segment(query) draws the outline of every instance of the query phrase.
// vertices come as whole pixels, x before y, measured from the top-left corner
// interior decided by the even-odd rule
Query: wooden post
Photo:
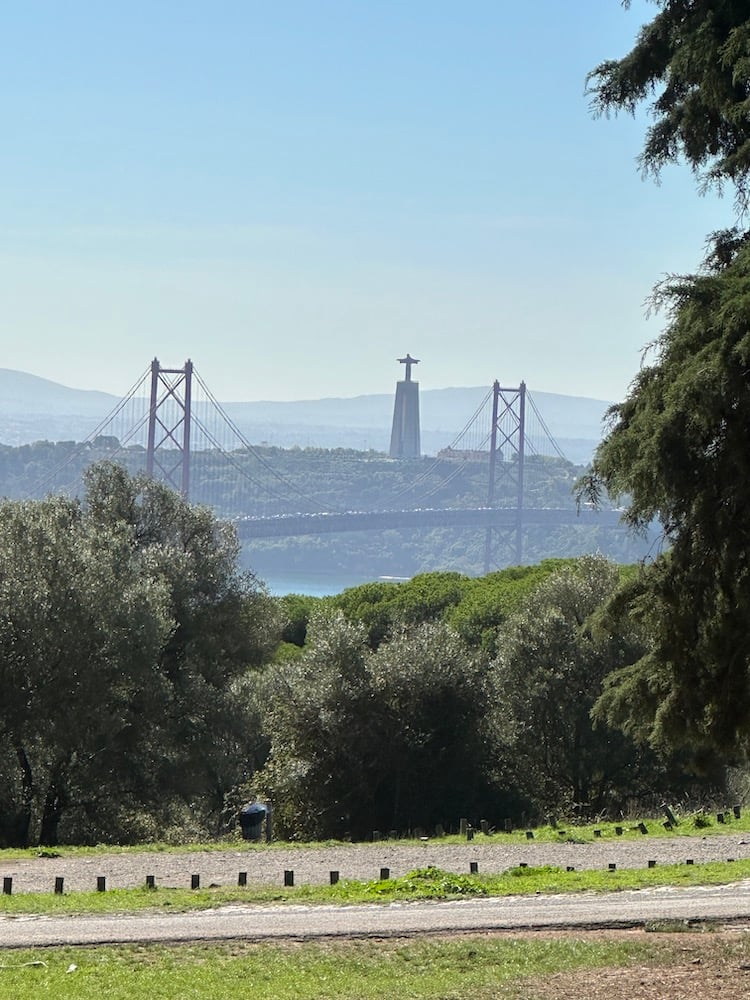
[[[733,814],[736,819],[740,819],[741,817],[741,809],[739,804],[733,806]]]
[[[622,836],[623,834],[623,827],[621,826],[615,826],[615,832],[617,836]]]
[[[465,818],[460,818],[459,832],[462,837],[466,835],[466,833],[468,826],[468,820]]]
[[[339,881],[339,871],[331,870],[329,873],[330,885],[336,885]]]
[[[481,832],[485,835],[489,835],[489,824],[487,820],[481,820],[480,823]]]
[[[284,870],[284,887],[294,887],[294,870]]]
[[[238,873],[238,887],[247,887],[247,871],[242,871]]]
[[[640,821],[638,825],[639,830],[642,835],[646,835],[648,834],[648,830],[644,822]]]
[[[191,889],[195,890],[200,887],[200,874],[191,874]]]
[[[656,860],[648,860],[647,865],[648,863],[648,868],[655,868],[656,866]]]
[[[55,877],[54,892],[56,894],[63,894],[64,878],[62,877]]]
[[[602,833],[601,829],[594,829],[593,833],[595,838],[601,838],[602,834]]]
[[[381,867],[380,872],[380,881],[386,881],[390,879],[390,869],[386,867]]]
[[[474,861],[470,861],[470,874],[478,874],[479,866],[478,867],[478,862]]]
[[[3,895],[12,895],[12,877],[3,877]]]
[[[608,867],[609,871],[613,872],[616,871],[616,863],[609,863]]]
[[[678,825],[678,822],[673,812],[669,806],[665,803],[662,808],[666,816],[668,821],[673,827]]]
[[[534,838],[534,832],[530,830],[526,830],[526,839],[529,840],[533,840]]]
[[[718,814],[717,812],[717,822],[720,824],[724,824],[725,820],[725,816],[723,812],[719,812]]]
[[[97,881],[96,892],[106,892],[106,877],[102,876],[98,876]]]
[[[155,889],[156,885],[155,880],[155,876],[151,874],[146,876],[146,887],[149,889]]]

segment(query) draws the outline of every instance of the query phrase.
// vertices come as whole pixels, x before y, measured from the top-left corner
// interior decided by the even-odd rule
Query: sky
[[[423,389],[500,384],[607,400],[621,400],[665,319],[645,315],[650,289],[663,275],[697,268],[708,233],[734,223],[732,199],[701,196],[687,167],[668,168],[658,185],[641,177],[637,162],[648,117],[593,119],[585,92],[585,74],[604,59],[623,56],[656,7],[640,0],[625,11],[617,0],[537,0],[532,4],[502,0],[239,0],[130,0],[126,3],[28,0],[3,8],[0,71],[0,301],[3,308],[0,364],[79,388],[125,394],[157,356],[164,367],[180,367],[188,357],[214,394],[223,401],[307,399],[392,392],[406,352],[422,361],[413,374]]]

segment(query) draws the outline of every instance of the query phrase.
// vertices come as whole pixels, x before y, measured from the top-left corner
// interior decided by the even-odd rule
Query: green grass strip
[[[474,842],[478,844],[512,845],[524,843],[585,843],[671,837],[687,837],[750,833],[750,810],[745,810],[738,819],[730,808],[721,814],[725,822],[718,823],[717,814],[700,811],[677,816],[677,825],[666,830],[664,817],[635,820],[606,821],[583,824],[568,821],[532,829],[533,838],[528,838],[526,830],[521,829],[508,833],[493,831],[487,835],[474,831]],[[52,848],[13,848],[0,850],[0,863],[44,857],[93,857],[111,854],[167,853],[174,854],[231,851],[258,852],[319,849],[345,846],[354,848],[367,845],[333,840],[316,842],[274,841],[269,844],[243,841],[238,834],[217,841],[173,844],[161,842],[125,846],[108,844],[92,846],[63,845]],[[452,835],[439,838],[429,838],[431,843],[451,845],[467,843],[465,837]],[[420,843],[416,840],[403,839],[391,843]]]
[[[69,914],[153,911],[182,912],[232,904],[355,904],[434,899],[453,899],[472,896],[503,896],[616,891],[664,886],[722,885],[750,878],[750,860],[692,865],[683,864],[644,869],[621,869],[616,871],[584,870],[571,872],[552,866],[516,868],[497,874],[458,875],[432,867],[415,870],[400,878],[367,882],[343,880],[334,886],[273,887],[263,884],[251,884],[246,887],[224,887],[194,890],[161,888],[116,889],[107,892],[21,893],[0,896],[0,914]]]
[[[557,972],[641,962],[659,948],[652,943],[618,940],[468,938],[455,940],[418,939],[414,941],[360,941],[279,946],[235,943],[168,947],[158,945],[76,949],[68,948],[0,953],[0,995],[7,998],[54,997],[58,1000],[123,1000],[144,997],[154,1000],[213,1000],[217,998],[273,997],[277,1000],[311,1000],[318,998],[370,1000],[397,997],[488,1000],[531,996],[523,988],[524,981]]]

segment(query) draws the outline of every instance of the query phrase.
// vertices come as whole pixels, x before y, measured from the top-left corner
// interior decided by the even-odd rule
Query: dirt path
[[[619,868],[643,868],[651,859],[659,864],[682,863],[691,858],[697,863],[750,857],[750,841],[741,834],[714,836],[602,841],[589,844],[521,844],[507,845],[477,840],[463,844],[446,844],[440,841],[414,842],[391,842],[318,848],[285,848],[238,843],[236,849],[223,851],[117,853],[86,857],[65,857],[63,848],[59,857],[0,862],[0,876],[13,877],[13,892],[51,891],[56,877],[63,877],[66,890],[94,890],[97,877],[104,876],[110,889],[144,885],[147,875],[153,875],[157,884],[166,887],[190,887],[192,875],[199,874],[201,885],[237,885],[239,872],[246,872],[248,881],[282,885],[286,869],[294,872],[295,884],[328,884],[331,871],[338,871],[341,878],[376,879],[386,867],[394,878],[416,868],[433,865],[449,871],[469,873],[471,863],[477,863],[479,872],[498,872],[522,863],[605,870],[611,862]]]

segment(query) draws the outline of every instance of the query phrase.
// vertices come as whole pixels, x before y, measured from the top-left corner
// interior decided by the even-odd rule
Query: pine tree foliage
[[[626,519],[638,528],[658,518],[664,532],[664,551],[610,604],[609,618],[628,615],[653,636],[650,650],[638,661],[610,675],[596,710],[600,717],[654,744],[682,745],[698,756],[745,753],[750,747],[750,642],[746,626],[750,609],[750,473],[747,443],[750,424],[750,234],[733,230],[712,234],[704,266],[695,274],[669,277],[656,288],[653,304],[666,312],[667,324],[623,403],[610,410],[610,430],[596,453],[591,473],[581,483],[582,493],[594,499],[602,492],[627,498]],[[602,62],[587,80],[596,113],[633,112],[647,101],[654,120],[646,136],[640,164],[654,175],[666,164],[685,160],[706,187],[734,186],[740,211],[746,211],[750,194],[750,4],[745,0],[656,0],[658,14],[642,28],[632,51],[621,60]]]
[[[640,161],[645,172],[657,175],[663,166],[684,158],[707,186],[721,186],[727,180],[735,186],[740,204],[748,203],[750,172],[750,5],[744,0],[655,0],[660,12],[640,30],[635,46],[623,59],[604,61],[588,75],[588,88],[594,112],[605,115],[622,110],[633,115],[640,104],[649,101],[653,124],[649,127]]]
[[[731,233],[717,236],[705,269],[697,275],[670,278],[657,289],[658,298],[669,310],[669,324],[660,340],[656,361],[640,371],[626,400],[611,411],[612,429],[598,450],[587,486],[595,493],[602,486],[612,495],[630,495],[627,517],[636,527],[658,517],[663,526],[667,550],[631,583],[616,605],[649,626],[655,638],[654,650],[638,664],[610,678],[600,709],[608,718],[659,741],[681,742],[694,747],[714,746],[726,751],[750,745],[750,640],[747,629],[750,606],[750,460],[747,444],[750,427],[750,242]],[[645,730],[638,720],[651,719]]]

